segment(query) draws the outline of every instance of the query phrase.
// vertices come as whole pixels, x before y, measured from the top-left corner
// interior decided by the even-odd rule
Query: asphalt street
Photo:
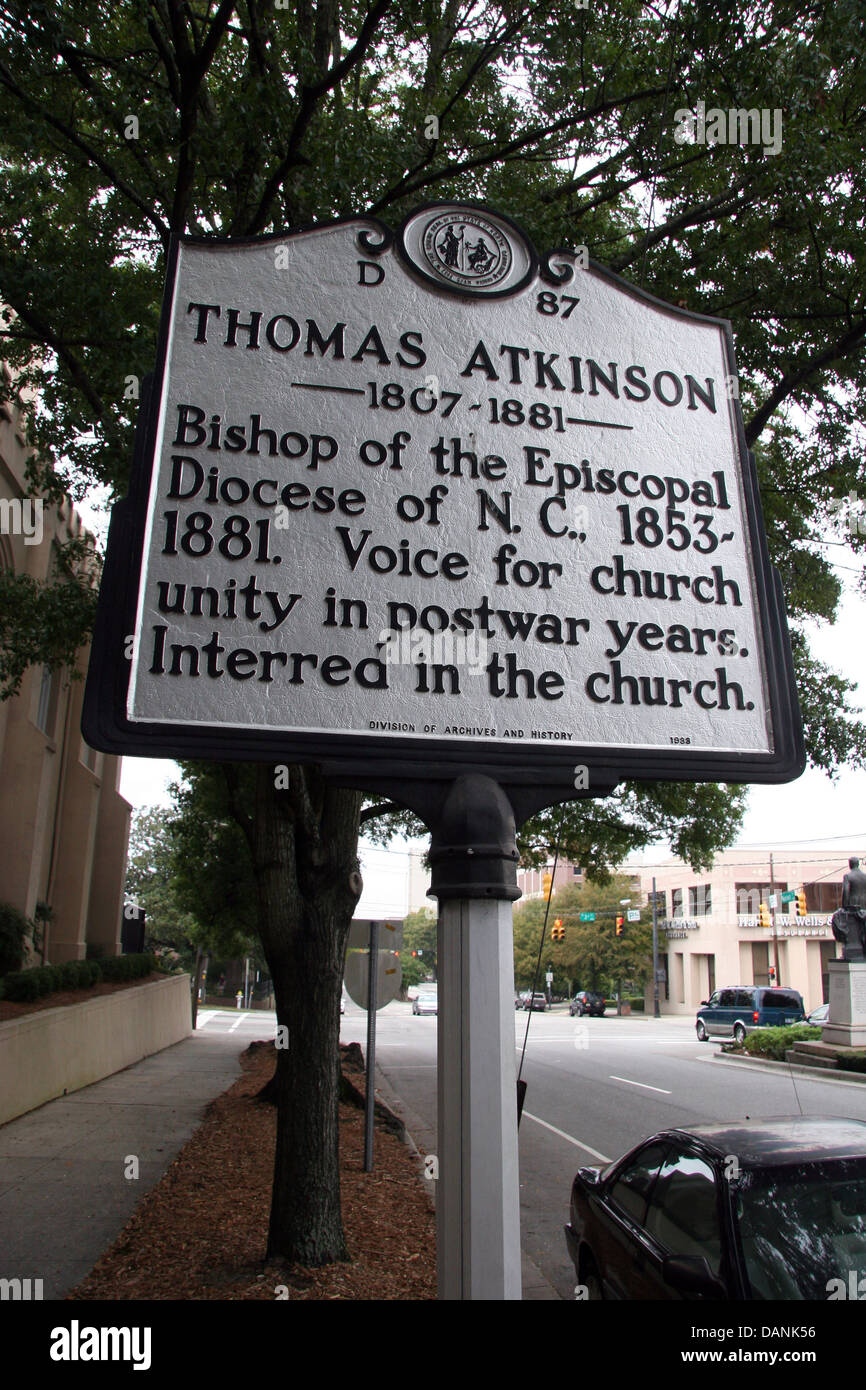
[[[573,1297],[573,1271],[566,1254],[563,1226],[568,1217],[569,1186],[577,1166],[605,1164],[657,1130],[709,1121],[804,1114],[846,1116],[866,1120],[866,1086],[756,1070],[747,1064],[716,1060],[717,1043],[697,1043],[693,1019],[570,1018],[565,1005],[549,1012],[532,1014],[522,1075],[527,1087],[520,1137],[522,1247],[564,1299]],[[436,1017],[413,1017],[410,1004],[395,1002],[378,1013],[376,1067],[399,1098],[402,1115],[418,1146],[427,1152],[436,1152]],[[349,1003],[343,1022],[342,1039],[366,1044],[366,1015]],[[515,1045],[519,1060],[528,1015],[521,1010],[515,1014]]]

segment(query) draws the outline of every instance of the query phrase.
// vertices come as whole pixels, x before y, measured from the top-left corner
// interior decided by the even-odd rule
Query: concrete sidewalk
[[[0,1127],[0,1278],[42,1279],[44,1299],[61,1299],[85,1277],[131,1216],[140,1200],[160,1179],[171,1161],[200,1123],[207,1103],[227,1089],[240,1076],[239,1055],[249,1044],[249,1036],[208,1034],[206,1029],[126,1069],[66,1097],[59,1098]],[[133,1181],[124,1176],[130,1154],[139,1158],[139,1178]]]
[[[0,1126],[0,1278],[42,1279],[45,1300],[60,1300],[83,1279],[126,1224],[143,1196],[156,1185],[175,1156],[201,1123],[207,1104],[230,1087],[240,1074],[239,1055],[249,1046],[249,1033],[209,1033],[205,1027],[179,1043],[101,1081]],[[559,1295],[532,1262],[523,1255],[523,1299],[558,1299]],[[138,1159],[138,1180],[125,1177],[131,1155]],[[380,1074],[377,1078],[385,1103],[396,1099]]]

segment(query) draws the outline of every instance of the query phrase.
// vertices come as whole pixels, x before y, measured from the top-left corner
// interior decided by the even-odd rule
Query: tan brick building
[[[830,927],[830,916],[841,904],[842,881],[851,855],[866,863],[866,856],[855,845],[838,850],[817,844],[813,847],[729,849],[716,857],[712,869],[696,874],[686,863],[672,858],[653,867],[633,866],[640,877],[642,920],[650,920],[652,910],[647,905],[654,875],[658,900],[660,966],[666,973],[660,1000],[661,1013],[692,1014],[715,989],[729,986],[783,984],[800,991],[808,1011],[828,1000],[828,962],[841,954]],[[805,891],[807,916],[797,917],[794,902],[782,900],[782,894],[793,894],[802,886]],[[762,927],[758,917],[762,900],[770,908],[773,893],[777,902],[772,927]]]
[[[120,759],[95,752],[84,743],[80,729],[83,681],[71,681],[67,671],[51,673],[44,667],[30,667],[18,695],[0,703],[0,898],[33,918],[42,903],[52,910],[42,953],[29,948],[28,964],[84,958],[88,944],[98,944],[106,955],[119,953],[130,806],[118,793]],[[50,571],[56,542],[83,535],[83,525],[68,498],[57,508],[46,505],[38,512],[26,497],[25,467],[27,451],[14,408],[0,406],[0,570],[45,579]],[[78,654],[78,670],[86,671],[88,653],[85,648]]]

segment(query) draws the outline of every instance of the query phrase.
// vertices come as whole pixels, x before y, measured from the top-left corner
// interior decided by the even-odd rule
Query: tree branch
[[[167,226],[150,207],[106,160],[74,131],[54,116],[26,92],[14,81],[5,64],[0,63],[0,82],[25,106],[33,110],[52,128],[59,132],[63,138],[85,155],[88,161],[100,169],[119,191],[132,202],[155,228],[164,246],[168,246],[169,234]]]
[[[649,96],[662,94],[663,88],[645,90],[627,98],[617,97],[575,116],[564,117],[546,127],[533,130],[493,151],[449,165],[428,177],[412,183],[407,182],[415,171],[411,170],[396,184],[374,203],[369,210],[372,214],[400,198],[406,197],[432,185],[472,169],[488,165],[511,156],[528,145],[583,124],[601,114]],[[424,168],[425,160],[415,168]]]
[[[319,82],[301,87],[300,107],[291,132],[284,156],[266,184],[257,208],[246,230],[247,236],[261,232],[267,223],[269,209],[289,169],[295,164],[301,162],[297,152],[321,98],[336,85],[362,60],[372,40],[379,21],[391,7],[393,0],[377,0],[366,16],[357,40],[341,62],[327,72]]]
[[[382,804],[370,806],[361,811],[360,816],[360,825],[376,818],[398,812],[402,812],[406,808],[395,802],[386,802]]]
[[[802,364],[786,373],[758,411],[751,417],[745,429],[746,442],[751,447],[779,405],[812,375],[828,365],[837,358],[846,356],[857,344],[866,338],[866,316],[830,345],[815,353]]]

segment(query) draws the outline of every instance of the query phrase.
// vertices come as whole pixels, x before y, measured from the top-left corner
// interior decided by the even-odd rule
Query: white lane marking
[[[524,1109],[521,1117],[530,1119],[544,1127],[563,1139],[587,1152],[605,1164],[610,1163],[612,1160],[595,1149],[536,1116]]]
[[[199,1010],[196,1016],[196,1026],[197,1028],[205,1026],[208,1023],[216,1016],[217,1011],[211,1011],[207,1012]]]
[[[671,1091],[635,1081],[617,1076],[611,1074],[609,1079],[613,1079],[624,1083],[664,1094],[671,1095]]]
[[[248,1013],[241,1013],[240,1017],[231,1025],[228,1031],[233,1031],[240,1026],[243,1021],[250,1016]]]

